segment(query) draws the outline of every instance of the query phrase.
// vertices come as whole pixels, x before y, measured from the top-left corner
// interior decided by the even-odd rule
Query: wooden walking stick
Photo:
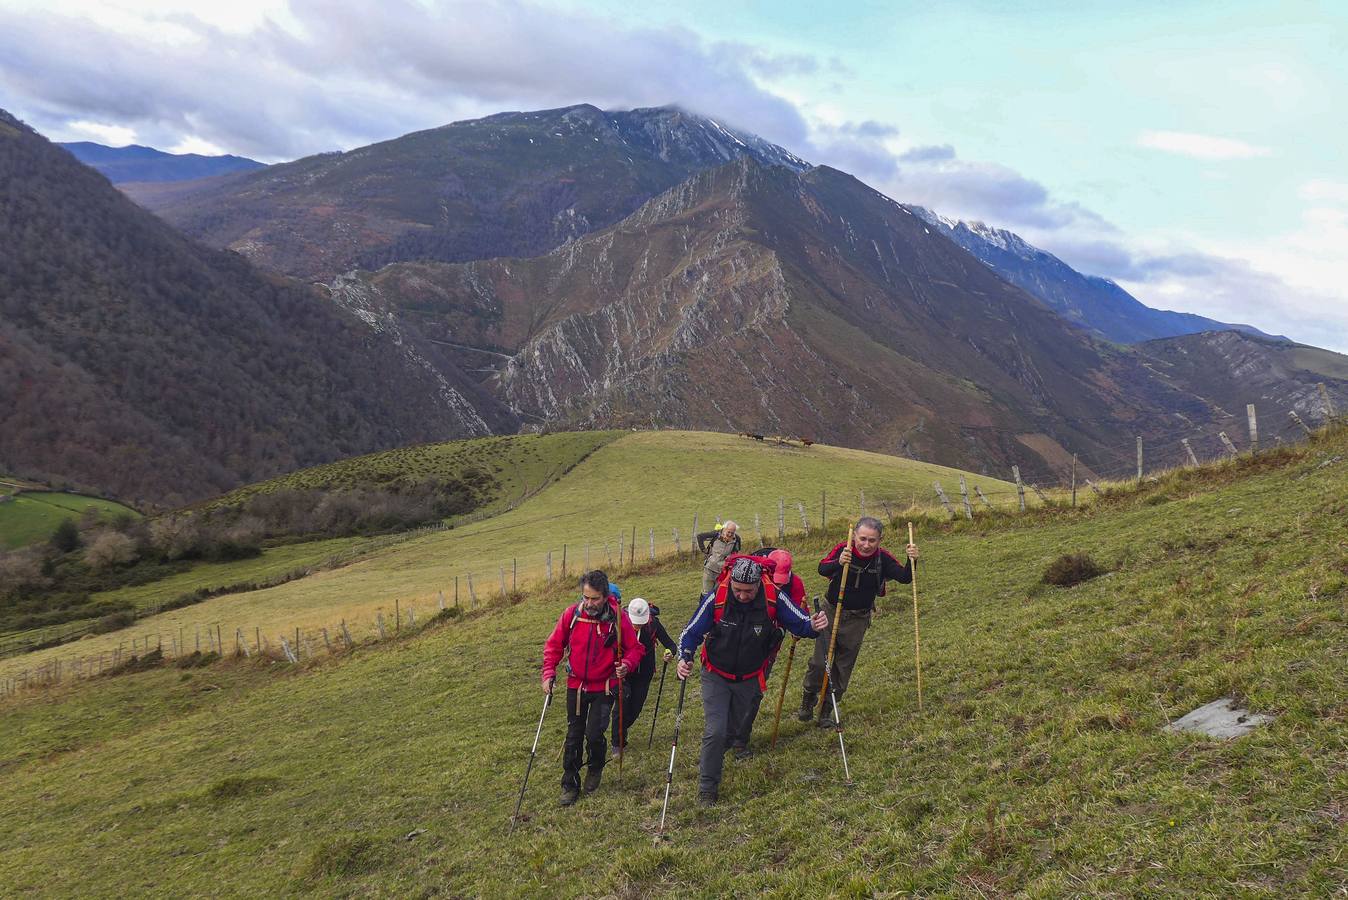
[[[918,597],[915,560],[910,560],[911,578],[913,597],[913,613],[915,644],[916,683],[919,711],[923,706],[922,679],[920,649],[920,639]],[[908,522],[909,544],[914,544],[913,525]]]
[[[782,681],[779,697],[776,707],[772,736],[770,746],[774,748],[777,741],[782,710],[786,691],[789,680],[793,659],[799,639],[793,635],[792,642],[788,656],[788,661]]]
[[[827,655],[824,676],[816,711],[816,715],[822,715],[824,707],[825,699],[828,695],[829,684],[842,610],[850,562],[843,565],[838,596]],[[854,526],[849,526],[847,541],[845,545],[846,550],[852,550],[852,545],[854,533]]]

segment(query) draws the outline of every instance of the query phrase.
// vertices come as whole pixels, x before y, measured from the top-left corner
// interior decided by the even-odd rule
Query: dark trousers
[[[756,698],[752,700],[741,719],[732,723],[727,735],[727,742],[733,748],[743,748],[748,746],[753,726],[760,709],[763,696],[761,689]],[[770,676],[773,664],[769,663],[764,672],[765,683]]]
[[[828,610],[830,619],[841,613],[833,662],[833,669],[829,680],[830,688],[840,700],[847,689],[864,637],[871,620],[871,611],[839,609],[836,604],[830,604]],[[821,634],[815,642],[814,652],[808,665],[803,687],[806,700],[816,698],[822,686],[829,645],[829,634]],[[824,708],[826,717],[831,716],[831,705],[826,701]]]
[[[580,790],[579,772],[582,764],[583,751],[588,753],[588,766],[591,771],[601,771],[606,761],[607,747],[606,733],[609,727],[615,696],[602,692],[590,692],[567,688],[567,731],[564,745],[562,789]]]
[[[733,682],[704,669],[701,675],[701,684],[705,724],[701,747],[700,766],[700,791],[718,792],[721,779],[728,734],[733,723],[742,722],[751,708],[761,701],[762,692],[757,678]]]
[[[621,740],[619,734],[619,717],[614,714],[611,732],[613,746],[625,746],[633,725],[643,708],[648,695],[652,679],[650,675],[643,678],[635,675],[623,680],[625,690],[623,698],[622,733]]]

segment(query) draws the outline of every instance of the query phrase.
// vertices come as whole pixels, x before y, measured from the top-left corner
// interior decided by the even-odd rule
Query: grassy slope
[[[18,495],[11,502],[0,504],[0,549],[11,549],[46,540],[64,519],[77,519],[86,508],[96,508],[105,518],[124,513],[138,515],[135,511],[114,501],[81,495],[56,492],[27,492]]]
[[[377,487],[398,475],[418,479],[431,477],[456,478],[470,467],[480,469],[496,479],[496,486],[474,516],[497,512],[556,478],[599,447],[623,434],[614,430],[533,435],[497,436],[407,447],[337,461],[243,487],[201,505],[208,507],[237,503],[249,497],[285,489],[343,489]]]
[[[135,627],[136,634],[172,633],[220,623],[224,633],[271,634],[271,641],[295,628],[334,627],[345,618],[359,634],[372,631],[378,609],[390,620],[396,600],[424,616],[433,610],[440,590],[453,599],[455,577],[473,573],[478,597],[498,593],[501,566],[509,580],[513,558],[518,561],[520,579],[543,576],[549,549],[559,574],[563,544],[567,544],[569,573],[585,564],[585,543],[592,544],[590,564],[606,565],[605,540],[616,556],[619,532],[636,527],[639,557],[649,552],[649,529],[655,527],[658,553],[672,549],[671,527],[678,527],[685,550],[695,511],[706,528],[717,515],[734,515],[754,542],[753,515],[759,511],[766,534],[775,539],[778,497],[803,500],[812,519],[818,522],[821,489],[828,488],[830,510],[855,509],[863,488],[873,510],[883,496],[905,507],[913,496],[929,496],[931,481],[940,477],[954,493],[958,473],[944,467],[872,453],[816,445],[808,449],[760,443],[730,435],[689,432],[630,432],[595,451],[572,471],[518,507],[496,517],[443,532],[433,532],[398,543],[361,562],[270,589],[222,597],[146,619]],[[36,666],[55,655],[106,650],[131,639],[122,633],[85,639],[80,645],[0,660],[0,676]],[[1004,483],[978,478],[985,492],[1014,490]],[[118,593],[143,604],[142,592],[159,590],[153,586]],[[799,512],[792,505],[787,512],[787,528],[800,528]],[[229,581],[245,580],[248,565],[230,568]],[[467,578],[460,582],[462,603],[468,604]]]
[[[155,671],[0,707],[0,768],[8,782],[0,806],[10,840],[0,859],[0,892],[381,895],[864,895],[899,890],[975,896],[1024,891],[1033,896],[1097,894],[1328,895],[1348,881],[1348,704],[1345,700],[1345,644],[1348,441],[1319,444],[1285,467],[1237,478],[1230,466],[1210,476],[1172,476],[1140,497],[1026,520],[931,529],[921,540],[926,711],[917,712],[911,676],[911,621],[902,589],[873,629],[846,704],[856,788],[840,786],[835,738],[786,721],[780,748],[728,766],[720,807],[709,813],[692,805],[700,711],[692,688],[671,807],[673,842],[653,849],[674,694],[667,686],[656,748],[631,754],[621,789],[611,768],[602,792],[568,812],[554,807],[562,715],[549,714],[527,809],[533,816],[510,838],[504,832],[538,711],[536,660],[563,598],[537,599],[302,671],[227,664],[192,674]],[[1245,739],[1224,744],[1158,732],[1165,721],[1215,697],[1235,693],[1279,720]],[[671,625],[688,615],[696,572],[663,567],[624,586],[663,603]],[[1115,571],[1065,591],[1036,583],[1051,557],[1086,549]],[[803,672],[797,656],[791,694]]]

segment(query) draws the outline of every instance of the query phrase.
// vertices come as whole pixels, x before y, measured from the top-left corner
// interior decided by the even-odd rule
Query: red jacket
[[[615,669],[617,642],[605,647],[605,639],[618,625],[622,648],[622,658],[630,672],[635,672],[645,651],[626,613],[621,607],[616,597],[609,595],[607,603],[618,620],[598,621],[584,614],[577,615],[580,604],[573,604],[565,610],[545,644],[542,671],[543,678],[553,678],[564,653],[568,655],[568,670],[567,687],[593,692],[606,691],[616,686]]]

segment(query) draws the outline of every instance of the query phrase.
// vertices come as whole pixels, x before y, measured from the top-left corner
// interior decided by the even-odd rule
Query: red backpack
[[[770,577],[775,568],[774,563],[766,558],[754,557],[744,554],[735,554],[728,558],[717,581],[713,611],[713,622],[718,623],[722,620],[729,593],[729,573],[735,561],[747,558],[759,563],[763,570],[760,582],[763,587],[768,617],[777,627],[777,641],[765,658],[764,664],[756,671],[742,676],[724,672],[710,662],[705,643],[701,649],[701,656],[704,667],[714,673],[730,680],[742,681],[757,677],[761,689],[766,690],[766,670],[775,660],[784,632],[777,618],[777,607],[778,589]]]

